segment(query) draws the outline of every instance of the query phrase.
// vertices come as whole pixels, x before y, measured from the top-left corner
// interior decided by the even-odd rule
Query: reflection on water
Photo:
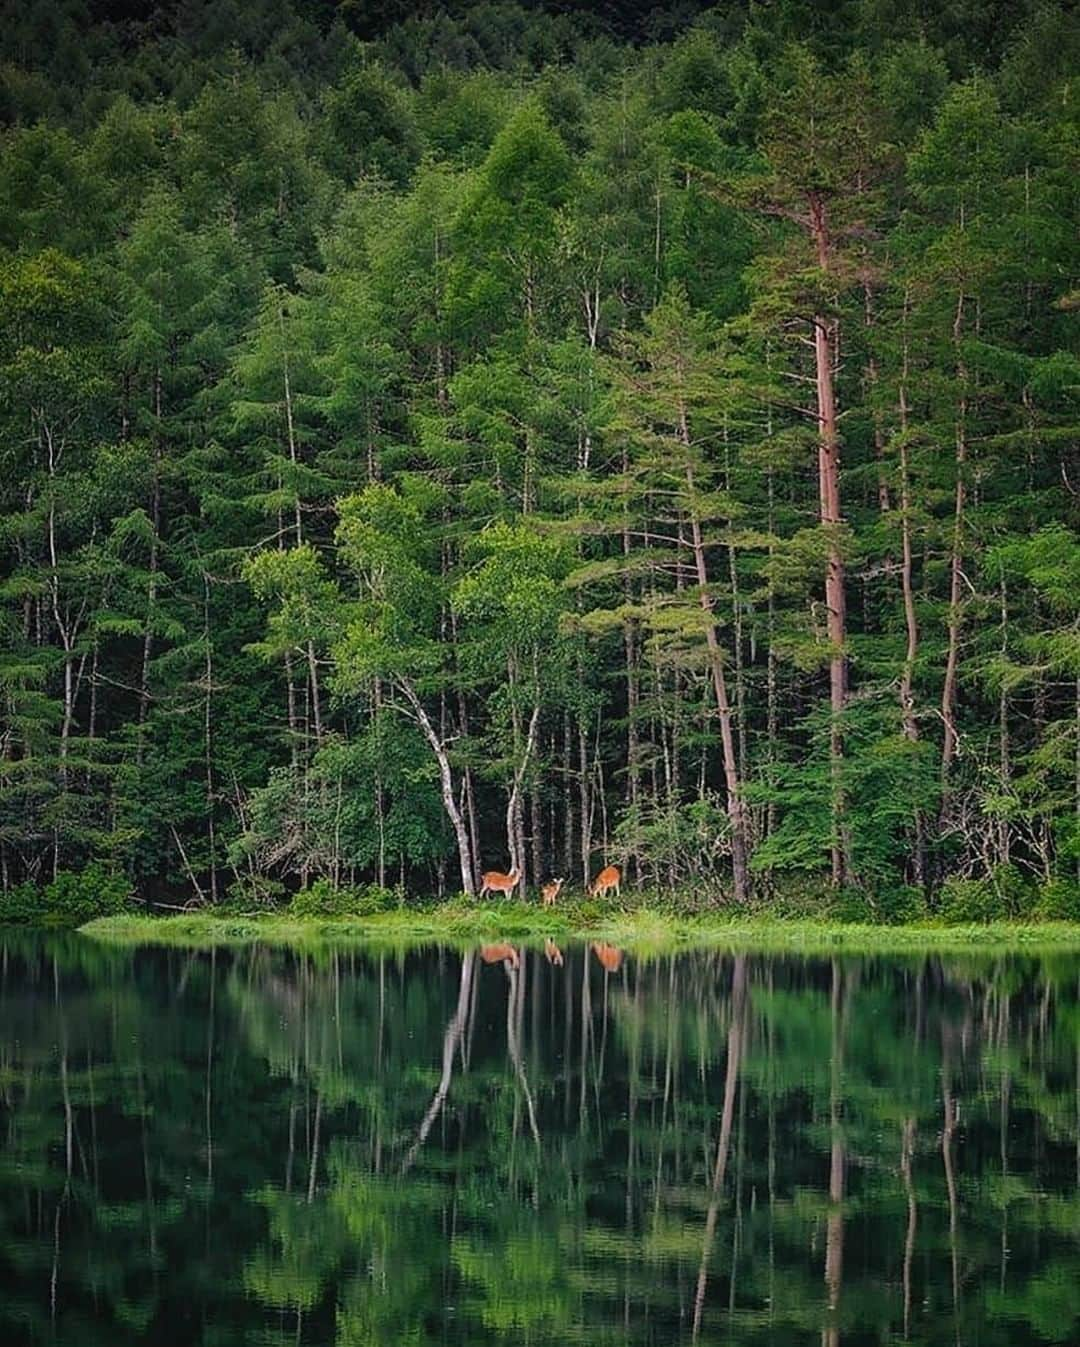
[[[607,945],[422,950],[399,956],[355,952],[107,950],[79,937],[0,936],[0,1343],[266,1344],[531,1343],[1010,1344],[1080,1342],[1080,961],[1075,957],[798,958],[700,953],[645,959]]]

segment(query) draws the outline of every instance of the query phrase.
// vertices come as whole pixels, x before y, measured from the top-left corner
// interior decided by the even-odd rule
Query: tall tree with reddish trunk
[[[813,383],[814,405],[795,409],[816,425],[818,450],[819,523],[825,534],[824,602],[831,717],[832,811],[831,868],[834,886],[842,886],[849,877],[843,778],[843,717],[848,695],[847,632],[839,402],[836,385],[844,299],[849,291],[865,291],[868,247],[879,202],[873,186],[880,175],[881,155],[874,98],[866,70],[860,65],[837,77],[826,76],[806,51],[796,54],[792,79],[777,95],[765,122],[762,146],[769,165],[767,172],[723,182],[718,189],[725,198],[787,224],[768,260],[754,308],[758,322],[794,340],[794,349],[812,348],[812,375],[803,374],[798,354],[789,373],[795,380]]]

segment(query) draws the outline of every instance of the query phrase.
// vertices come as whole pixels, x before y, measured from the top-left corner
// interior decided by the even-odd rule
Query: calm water
[[[381,957],[357,952],[108,950],[76,936],[50,939],[0,934],[0,1343],[101,1344],[563,1344],[1017,1344],[1080,1342],[1080,960],[1074,957],[806,959],[702,953],[651,959],[567,946],[561,967],[531,950],[518,967],[447,949]]]

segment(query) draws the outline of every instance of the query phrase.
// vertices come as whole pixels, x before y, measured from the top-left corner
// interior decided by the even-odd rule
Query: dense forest
[[[960,889],[1018,910],[1076,907],[1080,854],[1080,369],[1075,336],[1080,297],[1080,25],[1070,3],[735,1],[722,5],[383,5],[294,0],[149,6],[36,0],[5,20],[0,40],[0,871],[4,891],[96,864],[163,900],[268,902],[316,883],[474,894],[482,868],[516,869],[525,890],[558,873],[574,887],[615,861],[630,887],[766,905],[795,890],[858,894],[877,913],[914,911]]]

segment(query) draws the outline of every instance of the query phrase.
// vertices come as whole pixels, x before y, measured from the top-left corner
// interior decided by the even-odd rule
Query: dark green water
[[[79,937],[0,936],[0,1343],[101,1344],[563,1344],[1004,1344],[1080,1343],[1080,961],[1074,956],[801,959],[704,953],[603,963],[589,948],[566,948],[561,968],[531,950],[518,969],[436,948],[386,958],[354,952],[109,950]]]

